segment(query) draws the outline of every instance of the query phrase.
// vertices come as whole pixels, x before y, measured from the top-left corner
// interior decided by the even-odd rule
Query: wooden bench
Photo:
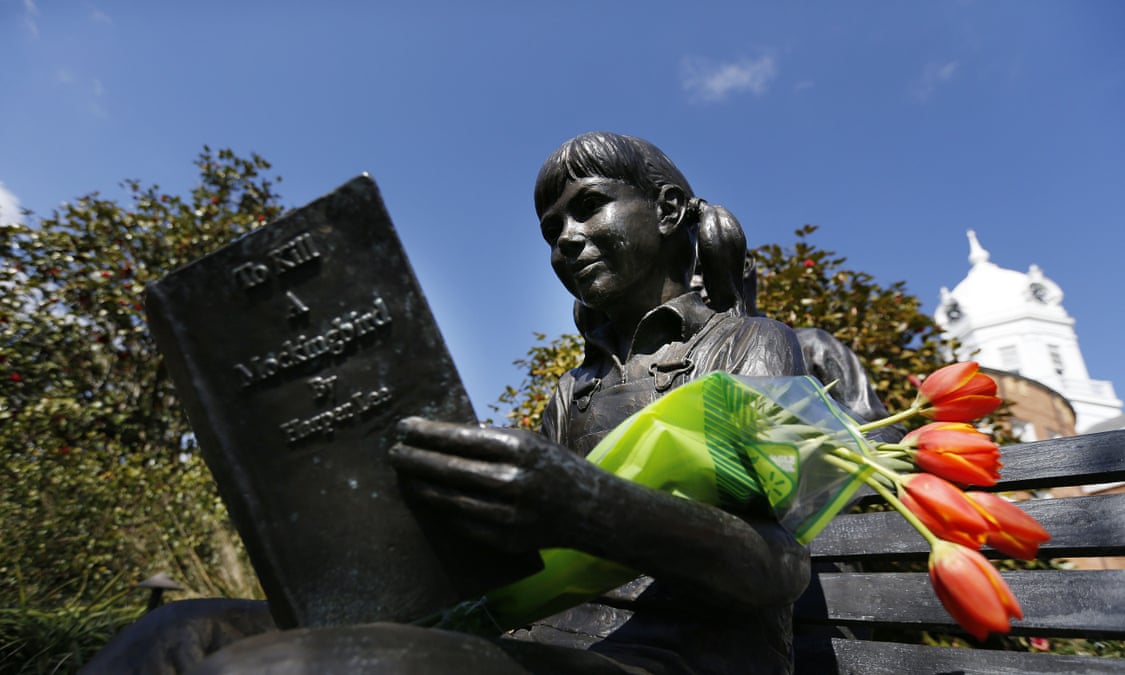
[[[798,673],[978,673],[1125,672],[1125,659],[932,646],[869,639],[871,635],[906,630],[965,635],[947,615],[931,589],[926,572],[876,571],[896,568],[895,563],[924,563],[930,551],[922,538],[894,511],[839,516],[810,546],[815,570],[812,584],[795,609],[797,664]],[[1025,618],[1013,623],[1012,636],[1125,640],[1125,569],[1076,570],[1040,569],[1002,572],[1022,606]],[[1003,450],[1003,478],[993,491],[1031,490],[1125,481],[1125,430],[1010,446]],[[1052,534],[1052,540],[1040,548],[1040,559],[1125,555],[1125,493],[1036,500],[1019,503]],[[988,557],[1002,557],[986,547]]]

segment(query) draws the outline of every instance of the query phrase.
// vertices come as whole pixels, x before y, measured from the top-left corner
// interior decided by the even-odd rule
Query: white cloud
[[[38,38],[39,34],[38,21],[37,23],[38,9],[35,0],[23,0],[24,10],[24,24],[32,38]]]
[[[108,25],[112,25],[114,20],[105,12],[89,4],[90,12],[90,20],[94,23],[98,23]]]
[[[0,227],[17,223],[22,220],[20,203],[16,195],[6,188],[2,182],[0,182]]]
[[[57,83],[74,91],[84,100],[91,114],[100,118],[108,118],[109,114],[106,102],[106,90],[105,86],[100,78],[94,77],[87,79],[84,75],[80,77],[67,67],[61,67],[55,70],[54,78]]]
[[[939,87],[947,84],[953,80],[957,72],[959,65],[956,61],[943,62],[932,62],[927,65],[918,80],[911,86],[910,93],[915,100],[920,103],[928,101],[934,94]]]
[[[748,59],[730,62],[715,62],[697,57],[686,57],[681,63],[681,81],[684,88],[694,99],[706,102],[716,102],[727,98],[730,94],[748,91],[757,96],[764,95],[777,73],[777,66],[772,56],[767,55],[756,59]]]
[[[104,119],[109,117],[109,113],[104,101],[105,89],[100,79],[94,78],[91,81],[91,88],[92,98],[90,102],[90,111],[97,117]]]

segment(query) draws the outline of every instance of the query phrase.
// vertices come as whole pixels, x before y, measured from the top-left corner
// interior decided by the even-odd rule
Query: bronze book
[[[373,181],[367,174],[149,285],[145,294],[149,323],[187,413],[200,448],[254,565],[280,627],[336,625],[375,621],[410,621],[536,571],[539,557],[512,557],[442,532],[440,520],[413,512],[403,501],[386,453],[395,444],[397,420],[414,415],[446,421],[473,422],[473,409]]]

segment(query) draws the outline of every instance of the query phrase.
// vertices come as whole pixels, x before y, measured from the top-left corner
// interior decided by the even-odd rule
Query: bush
[[[198,594],[251,596],[257,586],[207,469],[194,451],[190,430],[146,325],[141,298],[145,284],[280,214],[265,159],[205,148],[196,161],[201,182],[183,198],[131,180],[123,183],[128,195],[125,205],[92,193],[64,205],[47,217],[0,229],[0,452],[3,456],[0,489],[0,607],[26,614],[33,606],[59,619],[95,587],[100,599],[160,570],[168,573]],[[74,579],[89,581],[75,590]]]

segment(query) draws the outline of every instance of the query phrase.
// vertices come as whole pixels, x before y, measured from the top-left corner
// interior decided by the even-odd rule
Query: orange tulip
[[[928,529],[940,538],[977,549],[986,541],[987,534],[995,527],[965,495],[960,489],[943,479],[927,473],[905,475],[901,483],[903,488],[898,495],[901,501]]]
[[[987,436],[966,423],[954,422],[933,422],[909,433],[900,441],[904,445],[917,449],[914,459],[919,468],[951,481],[963,484],[985,486],[994,485],[999,477],[1000,453],[997,445]]]
[[[993,379],[980,372],[977,362],[960,362],[940,368],[922,382],[917,401],[923,405],[922,414],[938,421],[971,421],[992,413],[1003,401],[996,396],[997,386]]]
[[[1050,539],[1049,533],[1033,518],[1013,504],[995,494],[982,492],[967,492],[967,496],[975,503],[982,514],[996,527],[986,535],[986,543],[1000,552],[1013,557],[1030,560],[1035,558],[1040,544]]]
[[[932,585],[937,596],[951,616],[967,631],[979,640],[985,639],[989,632],[1007,633],[1010,629],[1009,618],[1022,619],[1022,611],[1010,589],[992,565],[979,553],[959,545],[939,540],[934,547],[929,558],[929,573]]]

